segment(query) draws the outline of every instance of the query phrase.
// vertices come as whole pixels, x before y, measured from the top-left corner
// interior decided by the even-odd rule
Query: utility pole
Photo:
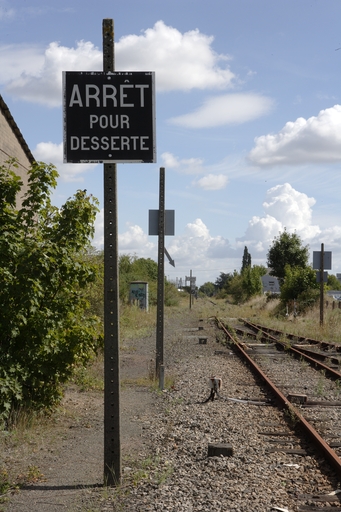
[[[110,486],[119,485],[121,477],[121,452],[120,429],[120,389],[119,326],[119,283],[118,260],[118,239],[117,176],[117,163],[104,163],[104,170],[104,484]],[[111,72],[115,71],[114,52],[114,25],[112,19],[104,19],[102,28],[103,38],[103,72]]]

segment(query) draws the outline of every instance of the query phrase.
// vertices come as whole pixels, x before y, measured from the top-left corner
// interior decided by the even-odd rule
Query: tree
[[[266,268],[263,266],[256,265],[252,267],[246,267],[243,272],[239,273],[235,271],[232,279],[228,284],[227,293],[233,296],[235,303],[241,303],[246,301],[252,297],[258,295],[262,293],[262,287],[261,276],[266,274]]]
[[[283,284],[285,276],[285,266],[305,268],[308,264],[309,250],[308,246],[303,246],[301,238],[295,233],[290,234],[285,229],[279,236],[275,238],[267,254],[268,266],[271,268],[270,275],[275,276],[279,279],[281,285]]]
[[[256,295],[260,295],[262,292],[262,284],[261,277],[266,274],[266,268],[261,265],[255,265],[252,267],[248,265],[242,274],[243,279],[242,282],[242,286],[246,300]]]
[[[12,410],[24,406],[38,409],[53,407],[62,396],[62,385],[72,374],[77,365],[85,365],[97,349],[99,342],[97,319],[86,314],[87,303],[84,293],[85,286],[95,279],[95,270],[86,256],[94,230],[94,223],[97,210],[97,200],[83,191],[79,191],[59,209],[51,205],[50,197],[51,191],[55,187],[58,174],[54,166],[36,162],[28,172],[28,190],[23,199],[21,208],[16,210],[16,197],[22,186],[22,182],[11,169],[10,164],[0,167],[0,340],[1,344],[0,359],[0,422],[7,422]]]
[[[226,273],[221,272],[219,277],[217,278],[215,282],[215,287],[219,290],[223,290],[221,289],[225,288],[228,283],[233,277],[233,275],[229,273],[226,274]]]
[[[201,293],[209,297],[211,297],[214,295],[215,291],[215,285],[211,282],[205,282],[204,284],[200,286],[199,291]]]
[[[327,284],[327,285],[330,290],[341,290],[341,284],[340,282],[335,275],[332,274],[328,275]]]
[[[247,247],[245,245],[243,254],[241,272],[243,272],[246,268],[251,267],[251,255],[248,251]]]
[[[285,303],[290,300],[299,299],[304,295],[305,299],[309,296],[316,298],[315,290],[319,290],[319,285],[316,280],[316,272],[312,268],[308,266],[304,268],[296,266],[291,268],[288,264],[285,268],[285,277],[284,282],[281,288],[281,301]]]

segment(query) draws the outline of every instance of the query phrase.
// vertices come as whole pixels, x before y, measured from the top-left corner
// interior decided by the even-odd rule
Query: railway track
[[[337,480],[341,481],[341,392],[340,385],[341,379],[339,354],[341,356],[337,345],[310,339],[288,335],[253,324],[245,320],[233,321],[232,325],[216,318],[217,325],[226,335],[228,345],[244,359],[262,384],[266,385],[274,401],[283,408],[300,440],[294,440],[285,436],[285,431],[274,433],[268,440],[286,453],[301,454],[305,456],[305,449],[293,447],[296,442],[299,446],[305,441],[309,447],[322,455],[335,472]],[[297,510],[302,511],[335,510],[341,511],[341,507],[335,507],[341,496],[338,491],[331,495],[318,497],[310,496],[309,505],[299,505]],[[304,497],[297,494],[298,501]],[[324,498],[326,504],[320,504]]]

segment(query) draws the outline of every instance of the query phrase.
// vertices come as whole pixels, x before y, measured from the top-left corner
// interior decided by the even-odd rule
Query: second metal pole
[[[165,243],[164,245],[165,229],[165,168],[160,168],[159,212],[158,235],[158,277],[157,300],[157,318],[156,341],[156,378],[160,379],[160,368],[164,361],[164,285],[164,251]],[[159,382],[161,388],[161,382]]]

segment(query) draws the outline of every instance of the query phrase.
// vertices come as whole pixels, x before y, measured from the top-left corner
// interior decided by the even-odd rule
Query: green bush
[[[58,174],[54,166],[36,162],[28,172],[28,189],[18,210],[16,206],[16,198],[23,184],[9,166],[0,166],[0,332],[1,340],[0,363],[0,422],[6,423],[13,409],[24,407],[36,409],[51,408],[60,400],[62,385],[72,374],[76,366],[86,364],[98,347],[97,318],[85,313],[88,305],[84,295],[84,288],[95,279],[95,268],[86,258],[90,238],[93,234],[97,200],[80,190],[59,209],[51,205],[50,196],[51,190],[55,187]]]

